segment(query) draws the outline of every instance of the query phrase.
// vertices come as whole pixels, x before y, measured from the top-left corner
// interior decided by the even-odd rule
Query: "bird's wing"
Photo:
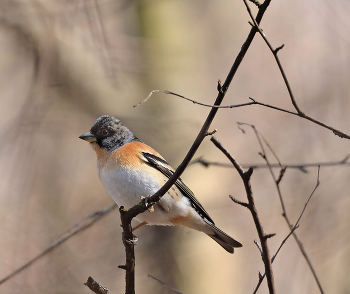
[[[202,217],[206,219],[214,225],[214,222],[204,208],[196,198],[194,194],[182,180],[178,178],[175,183],[175,186],[181,191],[183,195],[189,199],[192,206]],[[142,154],[146,160],[146,163],[155,168],[167,177],[170,178],[174,173],[174,171],[168,163],[163,159],[151,153],[147,152],[142,152]]]

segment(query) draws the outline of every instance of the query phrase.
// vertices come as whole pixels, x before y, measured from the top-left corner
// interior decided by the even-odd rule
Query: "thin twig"
[[[259,23],[255,21],[248,4],[246,0],[243,0],[246,6],[248,12],[251,18],[254,23],[254,27],[256,28],[263,39],[271,51],[275,59],[282,76],[290,97],[292,103],[297,112],[296,116],[297,115],[315,123],[329,129],[333,131],[334,134],[342,138],[345,138],[350,139],[350,136],[349,136],[344,133],[330,127],[308,116],[303,112],[302,112],[297,104],[288,80],[285,73],[278,56],[278,51],[282,49],[284,45],[282,45],[273,50],[273,48],[263,32],[259,26]]]
[[[284,165],[290,169],[298,169],[305,173],[309,172],[305,169],[308,167],[327,167],[343,165],[350,165],[350,161],[348,163],[349,155],[348,155],[341,160],[337,161],[323,162],[310,163],[290,164],[289,164]],[[197,163],[201,164],[206,167],[213,166],[215,166],[227,168],[233,168],[232,164],[228,163],[211,161],[205,159],[201,156],[191,161],[189,165],[192,165]],[[264,168],[268,168],[268,164],[260,164],[254,163],[252,164],[241,164],[241,165],[243,169],[247,169],[251,167],[255,169]],[[275,168],[281,168],[280,164],[276,164],[270,163],[270,167]]]
[[[208,136],[211,136],[217,132],[218,130],[215,128],[213,131],[209,132],[208,132],[204,135]]]
[[[173,95],[181,98],[191,102],[194,104],[200,105],[205,107],[216,108],[235,108],[243,106],[251,105],[256,104],[254,101],[242,104],[234,105],[222,105],[224,106],[218,105],[212,105],[199,102],[181,95],[167,90],[152,90],[150,93],[144,100],[133,106],[135,108],[149,100],[154,93],[161,93]],[[221,92],[222,87],[221,87],[219,92]]]
[[[293,233],[298,227],[299,229],[299,224],[296,224],[285,238],[281,243],[275,254],[273,256],[271,260],[273,263],[275,259],[281,249],[287,240]]]
[[[248,201],[248,208],[252,215],[259,237],[261,245],[262,251],[262,257],[265,269],[269,291],[270,294],[275,293],[274,278],[271,262],[270,255],[267,243],[268,238],[272,235],[267,235],[265,234],[261,223],[258,214],[254,201],[253,194],[251,187],[250,180],[253,170],[251,167],[247,172],[243,172],[243,169],[230,153],[226,150],[218,140],[213,137],[212,136],[211,140],[218,149],[224,153],[224,154],[236,168],[244,184]]]
[[[300,225],[297,225],[293,227],[293,228],[281,243],[278,249],[274,255],[271,259],[271,263],[273,263],[276,257],[283,246],[287,240],[292,234],[299,226]],[[260,286],[266,276],[265,272],[262,276],[260,273],[259,281],[253,293],[253,294],[257,294],[256,293]]]
[[[258,241],[256,240],[254,240],[254,243],[257,247],[261,255],[263,261],[263,250]]]
[[[283,45],[277,48],[278,49],[273,49],[273,48],[269,42],[256,21],[253,16],[249,6],[246,0],[243,0],[247,9],[248,13],[250,17],[254,23],[255,28],[257,29],[259,33],[262,37],[273,54],[275,58],[277,64],[279,68],[284,81],[291,99],[293,105],[297,111],[299,115],[300,116],[304,116],[304,114],[299,108],[296,102],[293,94],[290,85],[283,68],[280,62],[279,58],[277,54],[279,50],[283,48]]]
[[[305,250],[303,245],[300,240],[295,236],[297,235],[293,233],[293,235],[301,251],[301,252],[305,259],[313,275],[316,282],[321,293],[324,294],[324,292],[320,282],[317,275]],[[314,193],[318,187],[320,182],[319,183],[319,179],[320,167],[318,168],[317,183],[315,187],[307,201],[304,206],[304,208],[301,215],[300,216],[297,221],[297,225],[298,224],[306,208],[306,207]]]
[[[0,285],[12,278],[26,269],[32,265],[40,259],[49,253],[62,244],[75,235],[85,230],[90,227],[95,223],[100,220],[118,206],[114,204],[108,208],[98,211],[96,211],[83,218],[75,224],[68,229],[62,236],[38,255],[16,270],[4,278],[0,280]],[[88,222],[82,225],[86,220]]]
[[[159,283],[164,287],[177,294],[183,294],[183,292],[181,292],[174,288],[170,286],[164,282],[159,279],[152,276],[148,274],[147,276],[155,280]]]
[[[318,167],[317,180],[316,185],[314,189],[310,195],[306,203],[305,204],[303,209],[296,223],[287,236],[282,242],[280,246],[272,258],[271,261],[273,263],[276,257],[280,250],[287,240],[294,232],[299,226],[299,224],[300,220],[304,213],[305,209],[314,193],[318,187],[320,183],[319,178],[320,167]],[[262,282],[265,277],[265,274],[263,274],[260,278],[258,283],[253,293],[254,294],[256,293]]]
[[[265,151],[264,145],[262,143],[260,134],[257,130],[254,125],[252,125],[245,123],[240,123],[240,125],[245,125],[250,126],[253,130],[255,134],[261,149],[261,154],[264,160],[265,160],[275,184],[278,191],[278,196],[279,194],[280,201],[282,208],[283,214],[287,213],[286,212],[285,206],[284,203],[280,189],[279,184],[277,181],[277,179],[271,167],[269,160]],[[270,145],[267,145],[268,147],[274,155],[276,154],[272,149]],[[289,228],[291,228],[290,224],[289,223]],[[276,158],[277,160],[278,162],[278,158]]]
[[[262,156],[266,162],[268,166],[271,175],[275,183],[281,205],[282,211],[282,215],[284,218],[290,230],[292,230],[293,226],[290,221],[288,216],[287,213],[282,195],[280,188],[280,182],[277,180],[270,163],[266,153],[263,145],[260,139],[260,135],[258,131],[256,129],[254,125],[245,124],[251,127],[254,131],[260,145],[262,152]],[[320,291],[323,294],[324,292],[322,288],[319,280],[314,269],[308,256],[301,242],[297,236],[295,232],[293,232],[293,236],[298,245],[298,246],[308,265],[312,273]],[[317,184],[308,201],[309,201],[314,192],[318,186],[318,184]],[[274,155],[275,155],[275,152],[273,152],[271,146],[267,145]],[[304,209],[304,211],[306,207],[305,205]]]
[[[216,108],[220,108],[229,109],[241,107],[253,105],[257,105],[262,106],[283,112],[300,117],[332,131],[336,135],[342,138],[350,139],[349,135],[332,127],[325,124],[315,119],[310,117],[303,113],[302,116],[299,112],[294,112],[281,108],[275,106],[260,102],[253,98],[249,97],[252,102],[242,103],[243,104],[227,105],[212,105],[199,102],[176,93],[165,90],[153,90],[144,100],[133,106],[136,107],[141,104],[145,102],[155,93],[161,93],[173,95],[182,98],[191,102],[205,107]]]
[[[256,134],[260,135],[258,137],[262,139],[266,145],[270,150],[273,154],[278,163],[279,167],[282,168],[282,165],[277,155],[274,151],[272,147],[270,146],[268,142],[260,132],[253,126],[246,123],[238,122],[236,123],[240,126],[241,125],[245,125],[252,126],[252,127],[256,133]],[[260,144],[260,146],[262,146],[261,142],[259,142]]]
[[[301,214],[300,215],[296,223],[296,225],[298,225],[303,214],[311,198],[316,190],[320,184],[319,178],[320,172],[320,166],[318,166],[317,180],[316,185],[314,189],[308,199],[304,206],[304,207]]]
[[[347,134],[316,120],[316,119],[310,117],[303,113],[301,116],[301,114],[290,111],[277,107],[273,106],[263,103],[259,102],[254,99],[250,97],[249,98],[254,101],[255,101],[254,105],[258,105],[273,109],[291,114],[302,118],[312,122],[325,128],[330,130],[336,135],[342,138],[350,139],[350,136]],[[247,106],[242,104],[241,106]]]

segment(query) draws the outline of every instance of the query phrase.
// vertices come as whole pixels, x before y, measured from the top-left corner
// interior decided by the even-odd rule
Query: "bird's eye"
[[[102,130],[102,135],[106,136],[107,134],[108,136],[108,131],[106,130]]]

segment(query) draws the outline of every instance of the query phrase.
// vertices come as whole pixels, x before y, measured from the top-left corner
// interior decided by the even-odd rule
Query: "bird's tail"
[[[213,233],[208,233],[206,234],[210,237],[220,245],[228,252],[230,253],[234,253],[234,248],[241,247],[242,247],[242,244],[234,239],[218,228],[213,224],[207,221],[205,222],[213,229]]]

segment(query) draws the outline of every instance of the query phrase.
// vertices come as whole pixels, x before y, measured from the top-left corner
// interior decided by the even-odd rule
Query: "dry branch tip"
[[[254,240],[254,243],[257,247],[260,252],[260,253],[263,258],[263,250],[261,246],[257,240]]]
[[[350,155],[347,155],[344,159],[339,162],[342,163],[346,163],[348,160],[350,156]]]
[[[268,239],[273,237],[277,234],[275,233],[270,233],[272,234],[267,234],[263,237],[266,239]]]
[[[161,285],[171,291],[177,294],[183,294],[183,293],[177,290],[164,282],[157,278],[148,274],[147,276],[150,278],[154,279],[156,281]]]
[[[286,171],[287,167],[286,165],[285,167],[281,168],[278,179],[276,180],[276,184],[279,185]]]
[[[278,53],[278,51],[282,49],[284,46],[284,44],[282,44],[282,45],[276,48],[273,52],[274,55]]]
[[[254,169],[251,167],[243,174],[243,175],[246,181],[250,181],[250,179]]]
[[[248,0],[257,6],[259,9],[262,4],[259,2],[255,0]]]
[[[249,209],[249,204],[238,200],[236,199],[231,195],[229,195],[230,199],[235,203],[240,205]]]
[[[97,294],[108,294],[109,292],[107,288],[101,285],[97,282],[90,276],[89,275],[87,282],[83,284],[86,286],[92,291]]]
[[[215,128],[212,132],[208,132],[204,135],[206,136],[210,136],[216,133],[218,130]]]
[[[222,94],[223,93],[222,84],[221,80],[219,78],[218,81],[217,88],[218,92]]]

